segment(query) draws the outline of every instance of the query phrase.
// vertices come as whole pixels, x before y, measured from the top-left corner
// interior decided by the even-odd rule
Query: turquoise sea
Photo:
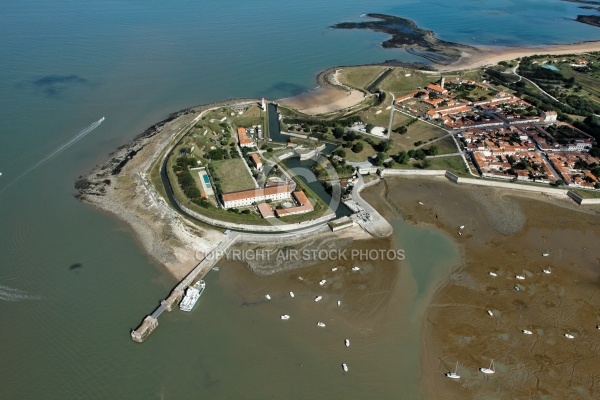
[[[112,151],[170,113],[189,106],[235,97],[265,97],[272,100],[313,89],[317,72],[327,67],[378,62],[390,59],[417,60],[402,51],[379,48],[386,35],[364,31],[331,30],[328,26],[341,21],[359,21],[362,13],[388,13],[410,18],[422,27],[433,30],[443,39],[471,44],[510,46],[568,43],[600,39],[600,29],[572,21],[577,15],[595,12],[558,0],[426,0],[318,1],[314,0],[196,1],[57,0],[50,2],[27,0],[0,1],[0,230],[0,399],[190,399],[419,398],[417,380],[418,353],[404,345],[418,343],[419,328],[405,329],[419,300],[410,296],[389,313],[389,324],[353,330],[348,318],[327,310],[323,316],[335,320],[324,337],[314,336],[312,315],[298,306],[296,324],[281,326],[277,316],[291,304],[283,302],[244,308],[239,287],[231,284],[248,271],[224,264],[219,273],[211,273],[200,308],[190,315],[174,313],[162,318],[158,329],[143,346],[130,342],[129,332],[175,284],[174,279],[144,254],[125,225],[75,200],[73,182]],[[414,231],[400,223],[392,245],[417,254],[434,245],[440,248],[438,260],[415,256],[400,267],[401,288],[423,294],[456,255],[448,238],[430,230]],[[258,278],[249,276],[244,291],[279,290],[286,277]],[[339,341],[345,331],[358,336],[354,353],[340,355]],[[353,375],[342,376],[339,362],[343,356],[350,360]],[[84,130],[103,116],[107,119],[86,135]],[[424,235],[422,240],[405,240],[403,236]],[[396,379],[402,371],[410,371],[408,379]],[[301,373],[297,364],[308,366]]]

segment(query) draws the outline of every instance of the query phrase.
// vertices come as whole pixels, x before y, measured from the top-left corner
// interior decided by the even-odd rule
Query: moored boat
[[[346,363],[342,363],[342,367],[344,372],[348,372],[348,370],[349,370],[347,365]]]
[[[181,302],[179,306],[182,311],[190,312],[193,308],[205,289],[206,283],[202,280],[200,280],[194,284],[186,289],[185,295]]]
[[[286,314],[283,315],[282,314],[280,318],[283,320],[289,320],[290,318],[290,316]]]
[[[317,325],[320,327],[326,327],[326,324],[320,321],[316,323],[318,324]]]

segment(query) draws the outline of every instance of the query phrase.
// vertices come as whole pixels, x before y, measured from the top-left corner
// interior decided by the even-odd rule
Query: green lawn
[[[426,143],[433,139],[436,139],[446,135],[448,133],[440,128],[421,121],[417,121],[409,126],[407,132],[401,135],[396,133],[392,133],[391,138],[393,146],[389,154],[396,154],[400,151],[404,150],[405,151],[415,148],[415,143],[420,142]],[[446,149],[450,147],[443,143],[438,145],[441,150],[442,145]],[[441,151],[440,154],[444,154]]]
[[[240,158],[236,159],[217,160],[211,163],[214,168],[215,175],[220,178],[222,191],[225,193],[249,189],[255,188],[254,182],[245,165],[244,166],[245,161]]]
[[[386,67],[380,66],[361,66],[359,67],[348,67],[342,69],[338,76],[338,80],[342,83],[355,88],[364,89],[387,68]]]
[[[583,198],[600,198],[600,191],[587,190],[583,189],[570,189],[570,190],[578,195]]]
[[[395,68],[379,85],[380,89],[391,92],[397,97],[404,95],[417,90],[420,87],[424,87],[431,83],[439,81],[439,75],[426,74],[405,69]],[[405,76],[410,73],[410,76]]]
[[[360,153],[355,153],[349,148],[344,148],[341,146],[337,149],[343,149],[346,154],[346,158],[345,156],[346,161],[355,162],[361,162],[365,161],[370,157],[376,155],[377,153],[372,147],[371,145],[361,140],[356,140],[355,142],[363,142],[363,149]]]

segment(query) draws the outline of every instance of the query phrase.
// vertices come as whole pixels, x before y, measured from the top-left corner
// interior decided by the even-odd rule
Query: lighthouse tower
[[[440,87],[444,88],[445,82],[445,77],[442,76],[440,82]]]
[[[262,101],[262,110],[265,111],[266,111],[266,102],[263,96]]]

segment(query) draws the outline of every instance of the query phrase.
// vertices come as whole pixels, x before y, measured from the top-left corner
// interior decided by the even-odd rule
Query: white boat
[[[290,318],[290,316],[286,314],[280,316],[281,320],[289,320]]]
[[[529,330],[525,330],[527,329],[523,330],[522,329],[522,333],[529,335],[532,335],[532,332]]]
[[[543,253],[542,255],[545,257],[549,256],[549,253]]]
[[[338,268],[336,267],[335,267],[330,270],[334,272],[337,271]]]
[[[446,377],[453,379],[459,379],[460,377],[461,376],[457,373],[458,367],[458,361],[456,364],[455,370],[453,373],[452,371],[445,374]]]
[[[316,302],[320,301],[322,298],[322,296],[318,295],[320,296],[316,296],[314,300]]]
[[[341,306],[341,302],[339,299],[337,302],[337,306]]]
[[[420,201],[417,203],[420,205],[424,205],[424,203]]]
[[[348,372],[348,368],[347,364],[343,363],[342,362],[342,367],[344,372]]]
[[[319,285],[323,286],[326,282],[326,280],[324,279],[320,281],[319,284]]]
[[[185,295],[183,299],[179,305],[180,310],[184,311],[189,312],[191,311],[202,294],[204,290],[206,285],[203,280],[200,280],[194,284],[186,289]]]
[[[352,271],[359,271],[360,269],[361,268],[356,266],[352,268]]]
[[[317,326],[322,327],[326,327],[326,324],[322,322],[318,321],[320,322],[317,322]]]
[[[493,277],[497,277],[497,273],[493,272],[491,272],[490,270],[489,275]]]
[[[266,295],[264,297],[268,300],[272,299],[270,298],[272,297],[268,294],[264,294]]]
[[[462,231],[465,227],[465,225],[462,225],[459,227]]]
[[[294,298],[295,296],[294,292],[292,291],[289,292],[290,297]]]
[[[547,268],[549,269],[543,269],[543,272],[546,274],[551,274],[551,268]]]
[[[487,310],[487,312],[490,316],[494,316],[493,312],[491,310]]]
[[[479,369],[479,370],[485,374],[494,374],[495,372],[494,362],[495,361],[491,360],[490,367],[488,368],[483,367]]]
[[[573,339],[576,338],[572,335],[568,333],[565,333],[564,336],[569,339]]]
[[[219,271],[219,267],[218,266],[214,266],[212,269],[213,271],[217,271],[218,272]]]
[[[515,278],[519,280],[525,280],[525,276],[523,275],[516,275]]]
[[[514,287],[515,291],[521,291],[521,288],[518,286],[516,286]]]
[[[345,346],[348,347],[350,346],[350,343],[349,339],[345,339]]]
[[[600,330],[600,325],[597,325],[596,328]]]

